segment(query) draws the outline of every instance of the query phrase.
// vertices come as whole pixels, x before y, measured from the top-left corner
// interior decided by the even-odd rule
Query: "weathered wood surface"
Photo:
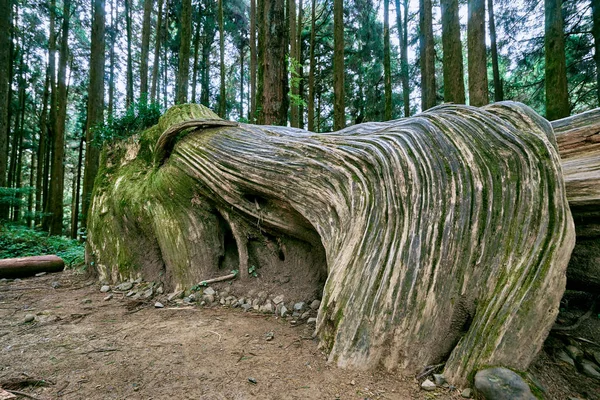
[[[215,114],[196,105],[169,110],[158,125],[135,140],[106,150],[96,185],[89,228],[88,249],[102,277],[120,278],[142,272],[147,279],[163,279],[174,285],[190,284],[192,278],[217,272],[223,253],[224,225],[236,239],[241,266],[247,256],[248,236],[266,234],[324,247],[328,273],[317,323],[317,334],[336,365],[363,368],[386,367],[412,373],[427,365],[445,362],[445,374],[452,382],[463,384],[471,372],[483,365],[502,365],[525,370],[541,346],[554,321],[565,286],[565,270],[576,237],[568,208],[558,153],[551,125],[523,104],[501,103],[479,109],[463,106],[441,106],[411,118],[383,123],[360,124],[331,134],[315,134],[292,128],[247,125],[208,127],[189,133],[167,151],[155,144],[162,133],[181,120],[178,109],[191,118],[215,118]],[[155,162],[156,154],[171,154],[164,162]]]
[[[0,259],[0,278],[16,278],[20,277],[31,276],[41,272],[61,272],[64,268],[64,261],[59,257],[55,255],[48,255],[44,256],[35,256],[18,258]]]

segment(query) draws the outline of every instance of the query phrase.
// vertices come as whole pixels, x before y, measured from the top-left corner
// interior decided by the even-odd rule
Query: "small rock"
[[[529,385],[516,373],[506,368],[499,367],[480,370],[475,376],[474,384],[476,392],[483,398],[487,400],[536,400],[536,398],[531,392]]]
[[[138,284],[142,282],[143,278],[142,280],[142,277],[138,277],[138,278],[133,281],[133,282]]]
[[[252,301],[251,303],[253,307],[258,306],[260,305],[260,301],[258,298],[253,300]]]
[[[201,301],[200,304],[200,306],[205,306],[208,304],[204,301]]]
[[[103,298],[105,299],[102,300],[107,301],[108,301],[112,299],[113,298],[113,294],[112,293],[110,294]]]
[[[110,286],[108,285],[103,285],[100,289],[101,292],[104,293],[105,293],[110,291]]]
[[[307,324],[316,324],[317,318],[311,317],[313,318],[309,318],[307,321]]]
[[[123,282],[116,287],[117,290],[122,291],[127,291],[133,288],[133,283],[131,282]]]
[[[20,278],[16,278],[16,280],[15,278],[13,282],[15,283],[18,283],[22,281]]]
[[[320,300],[316,299],[310,304],[310,308],[313,310],[318,310],[320,306],[321,302]]]
[[[35,319],[35,315],[31,314],[26,314],[26,315],[23,321],[25,323],[33,322]]]
[[[51,283],[51,287],[54,289],[58,289],[57,288],[61,287],[61,286],[60,282],[56,281],[54,281]]]
[[[35,274],[35,277],[41,277],[47,274],[47,272],[42,272]]]
[[[247,311],[252,308],[252,305],[247,303],[243,304],[242,303],[241,308],[245,311]]]
[[[84,304],[88,304],[92,303],[92,300],[90,299],[86,299],[82,300],[83,305]]]
[[[209,295],[214,296],[216,293],[214,289],[210,287],[206,287],[203,291],[203,295]]]
[[[591,362],[586,360],[582,360],[584,361],[581,361],[581,370],[585,375],[593,378],[600,379],[600,372],[598,368]]]
[[[472,389],[470,388],[465,388],[461,393],[461,397],[466,398],[471,398],[472,394]]]
[[[297,323],[297,321],[295,320],[290,320],[290,324],[292,325],[296,325]]]
[[[156,291],[157,294],[162,295],[164,292],[164,290],[162,286],[161,286],[157,288]]]
[[[202,300],[209,304],[213,303],[214,301],[215,300],[213,295],[203,295],[202,298]]]
[[[221,305],[225,305],[226,303],[225,299],[223,298],[221,298],[219,302],[220,302]]]
[[[350,385],[354,386],[356,384],[355,380],[352,380],[350,383]]]
[[[195,294],[191,294],[188,296],[189,302],[196,302],[197,299]]]
[[[132,291],[134,290],[130,291],[126,294],[126,297],[131,297],[135,295],[136,295],[136,291]]]
[[[265,334],[265,337],[266,341],[272,341],[274,338],[274,332],[270,331]]]
[[[304,312],[300,317],[300,319],[304,320],[308,318],[309,318],[310,314],[310,312],[308,311],[306,312]]]
[[[255,378],[251,377],[249,377],[248,380],[249,383],[253,384],[257,384],[257,380]]]
[[[147,299],[152,297],[153,295],[153,289],[151,288],[147,289],[149,290],[144,291],[143,295],[142,293],[142,298]]]
[[[436,385],[431,380],[427,379],[421,384],[421,388],[426,391],[432,391],[436,389]]]
[[[569,345],[565,348],[567,353],[572,359],[576,361],[580,361],[583,357],[584,354],[582,350],[577,347],[573,345]]]
[[[293,307],[294,311],[298,311],[298,312],[303,310],[305,306],[305,303],[303,302],[296,302]]]
[[[158,302],[157,302],[154,304],[155,308],[164,308],[164,305],[162,303]]]
[[[267,299],[268,295],[265,291],[260,291],[257,295],[257,297],[261,303],[265,301]]]
[[[297,318],[298,318],[302,315],[299,312],[295,311],[292,313],[292,317]]]
[[[279,314],[281,317],[285,317],[288,313],[288,309],[284,306],[286,305],[282,305],[280,310]]]
[[[284,301],[284,297],[283,295],[279,295],[273,298],[273,303],[277,305],[282,302]]]
[[[270,301],[268,299],[267,301],[264,305],[260,307],[260,311],[264,313],[272,313],[273,311],[273,307]]]
[[[561,361],[571,365],[571,366],[575,367],[575,363],[573,359],[563,350],[561,350],[556,353],[556,359],[559,361]]]
[[[443,374],[433,374],[434,382],[436,385],[437,386],[442,386],[446,381],[446,380]]]
[[[183,294],[183,291],[176,291],[178,292],[174,292],[168,295],[167,300],[171,302],[178,298],[181,298]]]
[[[1,280],[0,278],[0,283],[3,284],[8,282],[8,279],[6,278],[2,278]]]
[[[282,284],[288,283],[290,280],[291,279],[290,276],[284,276],[280,278],[279,281]]]

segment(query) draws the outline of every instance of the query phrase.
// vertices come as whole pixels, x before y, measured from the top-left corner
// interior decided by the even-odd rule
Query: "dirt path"
[[[0,284],[0,382],[29,377],[53,382],[47,387],[27,387],[20,390],[41,399],[368,399],[459,399],[461,392],[438,389],[435,393],[421,391],[416,380],[386,373],[341,370],[327,364],[315,341],[311,339],[312,328],[306,324],[292,325],[287,320],[249,312],[244,314],[240,309],[188,307],[155,309],[152,302],[143,303],[130,300],[119,295],[108,301],[102,299],[107,295],[98,291],[98,284],[72,272],[65,272]],[[34,322],[24,323],[26,314],[36,315]],[[268,332],[273,332],[273,340],[267,340]],[[543,370],[553,380],[552,371]]]

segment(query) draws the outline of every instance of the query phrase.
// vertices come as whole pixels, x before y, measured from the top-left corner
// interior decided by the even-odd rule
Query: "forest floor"
[[[155,308],[154,301],[133,301],[120,294],[105,302],[106,293],[100,293],[98,282],[71,271],[0,284],[0,387],[11,388],[38,399],[386,399],[461,399],[461,389],[438,389],[434,392],[421,391],[417,380],[379,371],[371,372],[344,370],[328,364],[316,341],[311,338],[314,327],[303,322],[293,324],[283,318],[219,306],[209,308],[184,306]],[[542,351],[530,370],[548,399],[588,398],[600,400],[600,383],[580,374],[572,367],[556,362],[551,353],[557,348],[554,344]],[[599,342],[600,323],[596,315],[582,322],[577,331],[568,331],[569,338],[583,337],[586,341]],[[27,313],[36,317],[32,322],[24,322]]]

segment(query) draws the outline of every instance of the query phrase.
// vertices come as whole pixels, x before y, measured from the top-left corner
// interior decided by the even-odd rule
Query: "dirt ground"
[[[313,326],[300,322],[293,325],[287,319],[220,306],[210,308],[185,306],[172,307],[164,300],[165,308],[154,308],[154,301],[136,301],[119,294],[106,302],[97,282],[71,271],[0,284],[0,384],[7,388],[7,382],[26,381],[32,385],[21,385],[17,390],[38,399],[337,399],[460,399],[460,389],[438,389],[434,392],[420,391],[418,380],[387,373],[344,370],[328,365],[312,334]],[[598,383],[556,362],[548,353],[553,347],[542,352],[530,370],[549,399],[588,398],[598,400],[600,391]],[[34,322],[23,322],[27,313],[35,316]]]

